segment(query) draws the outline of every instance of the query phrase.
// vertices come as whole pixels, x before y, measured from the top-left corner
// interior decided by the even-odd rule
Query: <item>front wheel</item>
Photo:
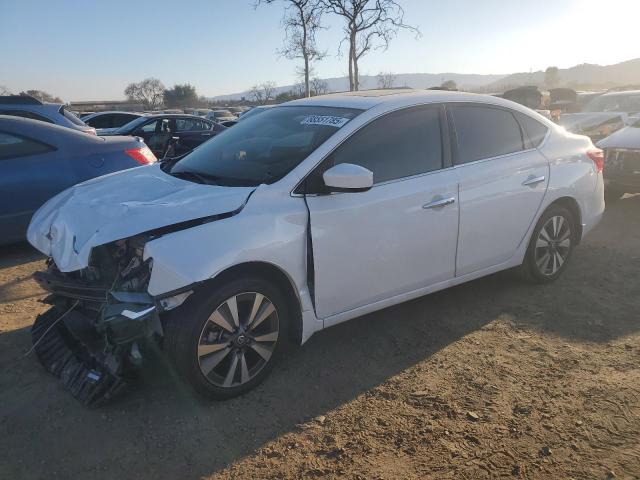
[[[538,283],[546,283],[556,280],[565,269],[572,254],[576,239],[575,219],[569,210],[559,205],[554,205],[543,214],[535,228],[521,268],[526,277]]]
[[[258,385],[267,375],[286,338],[287,308],[283,295],[270,283],[258,277],[248,277],[231,281],[211,290],[202,290],[194,294],[184,306],[170,312],[165,333],[167,349],[180,374],[202,395],[215,399],[226,399],[242,394]]]

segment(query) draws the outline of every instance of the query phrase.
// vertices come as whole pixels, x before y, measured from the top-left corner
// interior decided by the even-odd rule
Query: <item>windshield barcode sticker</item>
[[[341,128],[351,119],[342,117],[334,116],[311,115],[304,118],[301,123],[303,125],[317,125],[332,126],[337,128]]]

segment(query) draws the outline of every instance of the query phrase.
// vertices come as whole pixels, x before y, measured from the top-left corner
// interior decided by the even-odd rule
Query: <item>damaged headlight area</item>
[[[126,385],[134,366],[141,362],[140,343],[150,337],[163,334],[158,310],[165,308],[146,292],[151,274],[152,259],[143,260],[144,246],[149,237],[141,235],[93,248],[89,267],[68,274],[60,271],[52,260],[48,261],[46,271],[36,273],[34,277],[41,287],[51,293],[44,301],[52,305],[51,309],[38,317],[32,328],[34,349],[40,361],[48,371],[57,376],[76,398],[86,405],[95,405],[111,399]]]

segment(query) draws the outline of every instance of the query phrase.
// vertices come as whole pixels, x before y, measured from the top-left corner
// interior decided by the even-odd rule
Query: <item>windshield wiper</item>
[[[219,177],[211,175],[204,174],[193,171],[181,171],[177,172],[166,172],[178,178],[182,178],[186,180],[195,180],[199,183],[203,184],[216,185],[215,179]]]

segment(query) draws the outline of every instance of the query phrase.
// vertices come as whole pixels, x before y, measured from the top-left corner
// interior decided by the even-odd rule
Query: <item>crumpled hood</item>
[[[204,217],[232,212],[243,207],[255,187],[227,187],[198,184],[170,176],[162,171],[158,164],[123,171],[90,180],[67,189],[46,202],[34,215],[28,228],[27,239],[33,246],[46,255],[51,256],[60,270],[64,272],[78,270],[87,266],[92,248],[154,229]]]
[[[607,149],[607,148],[624,149],[640,150],[640,127],[628,126],[621,129],[597,143],[598,148]]]
[[[618,119],[626,122],[627,115],[626,113],[616,112],[581,112],[583,113],[562,114],[560,117],[559,124],[569,131],[575,133],[580,133],[584,131],[588,131],[604,123]]]

